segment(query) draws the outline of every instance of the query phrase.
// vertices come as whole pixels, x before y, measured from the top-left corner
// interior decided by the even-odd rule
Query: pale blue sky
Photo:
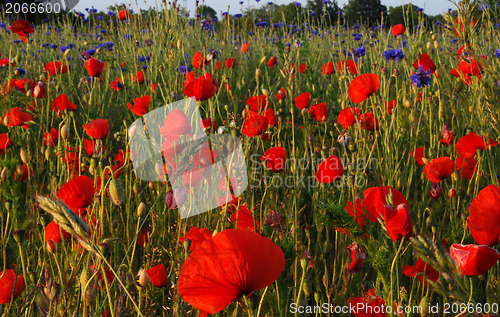
[[[79,4],[74,8],[78,11],[82,12],[87,8],[93,6],[97,9],[103,11],[110,5],[126,3],[127,4],[132,3],[131,8],[137,10],[137,8],[141,8],[146,9],[157,5],[162,0],[96,0],[80,0]],[[382,0],[382,3],[388,7],[391,6],[395,7],[404,4],[412,3],[417,6],[424,8],[426,13],[430,15],[434,15],[442,13],[455,6],[449,0],[415,0],[411,1],[407,0]],[[224,1],[216,0],[205,0],[205,4],[214,8],[217,12],[220,19],[220,12],[228,11],[228,2],[231,3],[231,7],[229,11],[232,14],[243,12],[242,7],[239,3],[239,0]],[[258,3],[254,0],[244,0],[243,9],[253,5],[255,7],[267,5],[270,0],[262,0]],[[195,9],[195,0],[185,0],[183,1],[178,1],[178,3],[185,7],[193,13]],[[277,4],[286,4],[293,1],[287,0],[274,0],[273,2]],[[337,0],[338,3],[341,7],[349,1],[347,0]],[[304,5],[308,2],[306,0],[299,1]]]

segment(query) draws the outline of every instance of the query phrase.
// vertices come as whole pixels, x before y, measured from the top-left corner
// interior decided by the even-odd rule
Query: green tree
[[[427,15],[420,13],[416,10],[420,8],[412,4],[407,4],[409,5],[404,5],[396,7],[390,7],[388,15],[388,24],[391,26],[399,24],[403,24],[409,30],[413,30],[415,26],[419,24],[420,19],[427,20]]]
[[[196,14],[200,14],[201,17],[204,18],[207,16],[209,16],[213,18],[217,18],[217,14],[215,10],[211,7],[207,5],[199,5],[196,9]]]
[[[343,8],[345,20],[350,24],[353,24],[357,22],[367,22],[371,25],[378,24],[380,23],[382,17],[384,17],[384,21],[387,13],[387,9],[386,6],[382,5],[380,0],[350,0]]]
[[[326,22],[330,25],[334,24],[337,20],[337,15],[339,8],[337,2],[334,0],[330,0],[325,2],[325,4],[323,0],[308,0],[307,3],[306,8],[310,11],[314,12],[316,17],[324,16]]]

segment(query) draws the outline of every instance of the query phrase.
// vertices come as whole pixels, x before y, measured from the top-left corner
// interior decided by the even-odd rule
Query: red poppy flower
[[[222,69],[223,65],[224,64],[220,61],[217,61],[216,64],[217,71],[218,70]]]
[[[125,88],[122,82],[121,83],[121,79],[117,77],[115,80],[116,81],[111,82],[110,85],[111,88],[116,91],[121,91]]]
[[[267,167],[271,169],[274,173],[278,173],[283,171],[285,169],[286,161],[286,150],[279,146],[278,147],[274,147],[267,150],[261,158],[261,161],[266,163]]]
[[[227,58],[225,62],[225,64],[226,68],[230,69],[235,67],[236,65],[236,59],[234,58]]]
[[[59,136],[58,130],[57,130],[54,128],[52,128],[50,132],[46,132],[43,137],[43,143],[48,147],[52,147],[56,146],[58,142]]]
[[[305,108],[309,107],[311,98],[311,94],[309,92],[305,92],[301,94],[294,99],[295,105],[301,110]]]
[[[164,264],[159,264],[155,266],[154,266],[146,271],[149,279],[152,285],[158,288],[162,288],[166,286],[168,282],[168,279]]]
[[[260,230],[260,221],[255,221],[257,228],[255,228],[254,223],[254,218],[252,213],[248,207],[246,203],[239,206],[231,216],[231,220],[238,230],[250,231],[254,231],[259,232]]]
[[[406,29],[404,25],[402,24],[397,24],[392,27],[391,32],[392,32],[394,36],[398,36],[404,33]]]
[[[269,120],[264,116],[260,115],[256,115],[251,117],[246,120],[245,121],[242,128],[242,133],[247,136],[250,137],[254,137],[263,134],[267,128],[269,124]]]
[[[77,106],[69,101],[69,99],[66,94],[62,94],[57,97],[56,97],[52,103],[52,110],[56,112],[60,115],[66,111],[71,111],[76,110]]]
[[[378,222],[378,218],[381,218],[380,215],[383,215],[385,211],[385,207],[388,203],[387,199],[392,194],[392,200],[394,207],[403,204],[409,206],[407,201],[403,194],[396,189],[389,186],[380,186],[378,187],[372,187],[365,190],[363,194],[365,198],[364,203],[366,206],[370,215],[370,222]]]
[[[105,67],[105,63],[101,61],[94,58],[90,58],[85,61],[85,67],[90,77],[100,77]]]
[[[249,105],[251,111],[261,111],[267,107],[269,103],[268,101],[268,97],[265,95],[258,95],[260,96],[255,96],[249,97],[246,101],[246,105]]]
[[[214,132],[217,128],[217,122],[216,120],[211,118],[206,118],[208,119],[202,119],[200,124],[201,124],[202,129],[205,130],[212,132]]]
[[[397,104],[397,100],[390,100],[392,101],[385,102],[385,109],[391,116],[395,107],[396,109]]]
[[[134,99],[134,105],[128,104],[128,107],[130,111],[131,111],[138,116],[142,116],[148,112],[151,99],[151,96],[145,95],[145,96],[138,98]]]
[[[0,133],[0,154],[1,154],[5,153],[5,149],[10,148],[12,145],[13,144],[11,139],[10,138],[7,133]]]
[[[83,141],[85,152],[90,156],[97,156],[102,152],[106,151],[106,147],[102,145],[102,143],[98,141],[94,140],[88,140],[84,139]],[[108,172],[108,170],[105,171]]]
[[[102,272],[102,269],[98,268],[97,279],[97,289],[99,290],[104,289],[102,290],[107,290],[109,285],[113,282],[114,278],[113,274],[108,268],[104,267],[105,276],[106,280],[104,280]],[[93,265],[89,267],[93,274],[94,273],[96,272],[97,268]]]
[[[423,165],[425,165],[423,158],[425,157],[424,148],[425,147],[421,147],[417,148],[413,151],[410,152],[410,155],[414,157],[417,163],[422,166]]]
[[[465,179],[472,179],[472,178],[474,174],[477,170],[477,165],[476,167],[477,162],[475,158],[473,157],[466,158],[459,156],[456,160],[456,165],[460,175]]]
[[[247,53],[249,49],[249,43],[243,43],[241,46],[240,51],[244,53]]]
[[[450,248],[450,255],[455,262],[459,267],[462,273],[463,274],[469,276],[477,276],[485,273],[495,265],[500,258],[500,252],[486,245],[471,245],[453,244]]]
[[[491,138],[488,142],[485,137],[479,137],[475,132],[471,132],[458,140],[455,148],[459,155],[465,158],[473,157],[476,153],[477,149],[483,151],[491,147],[500,144]]]
[[[164,125],[160,129],[161,135],[167,139],[177,139],[179,135],[192,134],[191,124],[188,118],[184,112],[179,109],[175,109],[166,116],[164,120]]]
[[[419,258],[416,262],[414,266],[404,265],[403,270],[403,274],[409,277],[414,277],[416,276],[420,283],[426,286],[427,284],[427,279],[428,279],[434,282],[437,282],[440,276],[439,272],[433,268],[428,264],[424,261]]]
[[[425,73],[428,69],[432,73],[434,73],[436,69],[436,65],[426,52],[420,54],[420,57],[416,59],[416,60],[413,65],[413,67],[417,68],[418,69],[421,65]]]
[[[309,110],[310,115],[316,120],[319,122],[324,122],[327,120],[328,116],[327,107],[325,102],[321,102],[323,103],[316,104],[311,106]]]
[[[489,185],[480,191],[478,195],[473,200],[469,209],[469,216],[467,219],[467,223],[470,231],[474,239],[478,244],[485,245],[492,247],[500,243],[500,188],[495,185]]]
[[[35,85],[35,83],[30,79],[19,79],[14,82],[14,87],[16,88],[23,93],[27,93],[28,90],[32,91],[34,89]]]
[[[480,62],[475,60],[474,58],[468,58],[469,61],[464,60],[460,60],[458,68],[462,73],[473,76],[478,76],[479,78],[482,72],[483,72],[483,68]]]
[[[194,68],[199,69],[203,68],[206,63],[206,61],[205,56],[204,56],[198,51],[196,51],[193,57],[192,62]]]
[[[12,23],[12,25],[8,27],[10,30],[18,35],[19,35],[20,39],[25,43],[27,42],[27,38],[30,34],[34,32],[34,30],[30,23],[24,20],[20,19]]]
[[[303,65],[302,63],[299,67],[299,72],[301,73],[305,73],[307,69],[307,65],[303,63]]]
[[[464,32],[464,25],[462,19],[459,17],[457,17],[455,21],[454,31],[457,36],[457,37],[461,38],[460,34]],[[472,18],[472,21],[469,22],[469,26],[475,26],[478,22],[474,19],[476,18]],[[459,32],[458,28],[460,28],[460,33]]]
[[[333,155],[328,158],[318,165],[316,175],[316,179],[321,183],[332,183],[343,176],[344,170],[341,160],[337,156]]]
[[[74,178],[62,185],[56,195],[72,210],[76,213],[81,209],[86,207],[93,203],[94,193],[94,183],[93,179],[87,176],[82,175]]]
[[[425,165],[424,169],[424,173],[427,179],[434,183],[438,183],[444,179],[450,176],[454,172],[455,168],[455,162],[449,157],[440,157],[432,160],[432,161]]]
[[[282,88],[277,92],[276,97],[277,98],[275,99],[280,100],[286,97],[286,90],[283,88]]]
[[[207,239],[210,239],[212,236],[212,231],[206,228],[197,229],[199,228],[197,227],[193,227],[188,231],[184,237],[180,237],[180,242],[183,243],[187,239],[191,240],[191,245],[189,249],[189,250],[193,251],[203,242]]]
[[[347,129],[350,125],[351,126],[358,121],[358,118],[360,114],[360,109],[352,107],[347,107],[342,110],[339,114],[338,119],[338,123],[342,125],[343,129]]]
[[[350,100],[354,103],[360,103],[364,101],[373,94],[378,91],[380,83],[379,84],[379,79],[378,75],[374,74],[363,74],[356,77],[349,85],[348,92]]]
[[[457,78],[461,78],[464,85],[472,85],[472,79],[468,74],[464,73],[459,68],[453,69],[451,69],[450,74],[455,77]]]
[[[331,74],[335,73],[334,64],[333,62],[326,62],[322,67],[321,75],[331,75]]]
[[[361,228],[362,230],[366,223],[365,219],[365,215],[366,215],[368,211],[363,199],[359,198],[357,198],[354,205],[350,200],[347,204],[345,208],[346,213],[347,213],[352,217],[354,221],[356,221],[360,228]]]
[[[23,289],[24,283],[24,279],[23,275],[16,276],[16,275],[13,269],[8,269],[0,272],[0,304],[5,304],[9,303],[12,299],[16,299],[21,293]]]
[[[46,64],[44,68],[44,71],[48,72],[49,77],[50,76],[53,76],[57,74],[64,74],[68,72],[68,66],[67,66],[61,63],[63,62],[58,61],[54,61]]]
[[[276,65],[277,61],[276,56],[275,58],[274,56],[270,58],[267,64],[268,64],[268,66],[272,68],[273,67]]]
[[[384,220],[386,228],[390,237],[392,241],[397,241],[403,239],[408,240],[412,236],[413,232],[413,224],[408,209],[408,205],[404,203],[398,205],[395,207],[385,205],[384,212]]]
[[[133,81],[138,84],[143,84],[145,83],[145,79],[144,72],[142,71],[138,71],[136,75],[133,76]]]
[[[350,60],[342,60],[338,62],[337,68],[340,74],[341,73],[345,72],[345,70],[350,71],[348,72],[354,75],[357,75],[358,69],[357,70],[357,65],[354,61]]]
[[[450,145],[452,141],[453,137],[453,132],[449,129],[447,125],[445,125],[441,133],[440,142],[441,143],[445,145]]]
[[[375,289],[370,289],[367,294],[363,296],[353,297],[348,299],[347,304],[350,313],[356,317],[386,317],[385,310],[386,312],[385,301],[380,297],[375,295]]]
[[[29,127],[26,123],[32,122],[33,120],[32,116],[19,107],[14,107],[9,110],[2,118],[2,123],[6,126],[8,127],[21,126],[26,129],[30,128]]]
[[[362,114],[359,119],[359,121],[362,125],[362,128],[368,131],[374,131],[379,129],[379,124],[378,120],[371,111],[366,113]]]
[[[83,125],[83,127],[87,134],[91,137],[95,139],[104,139],[108,136],[109,132],[109,123],[107,119],[96,119],[94,120],[93,120],[89,123]]]
[[[363,269],[364,263],[366,259],[366,254],[359,244],[355,242],[353,243],[352,243],[346,248],[350,250],[351,263],[347,272],[351,274],[355,273],[359,273]]]
[[[128,20],[132,18],[132,13],[128,10],[123,10],[119,11],[117,16],[118,20]]]
[[[149,227],[142,227],[142,228],[137,238],[137,244],[142,247],[145,247],[148,243],[149,241],[150,231]]]
[[[261,115],[265,116],[268,120],[268,125],[273,126],[277,126],[278,122],[273,109],[269,108],[262,112],[261,111]],[[243,114],[243,118],[247,120],[248,119],[259,115],[259,111],[253,111],[244,109]]]
[[[55,221],[52,221],[46,226],[45,231],[45,241],[50,251],[53,252],[55,251],[55,245],[61,242],[62,238],[66,239],[70,237],[70,234],[61,228],[59,226]],[[62,232],[62,236],[61,238],[61,234]]]
[[[276,280],[284,269],[285,261],[283,251],[269,239],[261,236],[257,233],[230,229],[226,229],[200,245],[196,250],[192,252],[183,265],[178,282],[178,292],[181,297],[195,308],[211,314],[221,311],[238,298],[268,286]]]

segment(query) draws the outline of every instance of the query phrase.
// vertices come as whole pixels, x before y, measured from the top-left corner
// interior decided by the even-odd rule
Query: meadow
[[[37,25],[0,15],[0,224],[1,263],[0,300],[2,316],[287,316],[293,315],[323,316],[498,316],[500,297],[500,187],[500,86],[500,38],[494,17],[499,7],[481,8],[467,0],[463,0],[443,23],[430,24],[421,17],[415,30],[397,26],[343,25],[341,15],[334,27],[297,9],[296,23],[225,15],[217,21],[184,15],[172,2],[157,11],[133,12],[119,6],[115,12],[59,15]],[[236,138],[244,154],[247,173],[229,173],[207,195],[218,198],[219,207],[187,218],[180,211],[196,188],[218,174],[216,170],[204,170],[223,154],[204,142],[195,149],[187,145],[201,128],[208,134]],[[133,163],[141,151],[130,148],[130,141],[137,133],[134,122],[147,124],[147,113],[187,98],[194,98],[203,120],[191,125],[188,116],[177,111],[167,112],[157,145],[161,163],[154,165],[156,180],[141,178]],[[237,198],[233,191],[246,180],[248,184]],[[189,155],[187,167],[176,163],[181,155]],[[183,175],[179,186],[172,184],[173,176]]]

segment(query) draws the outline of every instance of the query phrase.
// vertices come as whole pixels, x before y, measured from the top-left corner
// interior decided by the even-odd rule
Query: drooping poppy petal
[[[277,61],[276,57],[272,56],[274,57],[271,57],[267,63],[270,68],[274,67],[276,65]]]
[[[94,120],[93,120],[89,123],[83,125],[83,127],[86,133],[91,137],[95,139],[104,139],[108,136],[109,132],[109,123],[107,119],[96,119]]]
[[[94,58],[90,58],[85,61],[85,67],[90,77],[100,77],[105,67],[105,63],[101,61]]]
[[[278,278],[284,268],[285,262],[283,251],[269,239],[261,236],[257,233],[231,229],[227,229],[204,242],[194,251],[190,255],[183,265],[178,282],[178,292],[181,297],[195,308],[212,314],[221,311],[238,298],[268,286]]]
[[[2,118],[2,123],[6,126],[8,127],[21,126],[26,129],[30,128],[29,127],[26,123],[32,122],[33,120],[32,116],[19,107],[14,107],[9,110]]]
[[[227,58],[225,62],[225,65],[227,69],[231,69],[235,67],[236,65],[236,59],[234,58]]]
[[[203,68],[206,62],[205,57],[198,51],[197,50],[193,56],[192,63],[194,68],[199,69]]]
[[[414,266],[408,265],[403,265],[403,274],[409,277],[414,277],[416,276],[420,283],[426,286],[427,284],[427,279],[431,280],[431,281],[435,282],[439,279],[440,275],[438,271],[421,259],[419,258],[416,262]]]
[[[53,76],[57,74],[64,74],[68,72],[68,66],[59,61],[54,61],[46,64],[44,68],[44,71],[48,72],[49,77],[50,76]]]
[[[354,273],[358,273],[362,271],[366,258],[366,254],[363,249],[358,243],[354,242],[347,247],[350,251],[351,262],[349,266],[348,273],[352,274]]]
[[[443,128],[442,133],[441,131],[440,143],[446,145],[450,145],[452,141],[453,137],[453,132],[449,129],[447,125],[446,124]]]
[[[333,155],[328,158],[318,165],[316,175],[316,179],[321,183],[328,183],[326,184],[332,183],[343,176],[344,170],[341,160],[337,156]]]
[[[254,221],[254,217],[251,212],[246,203],[239,206],[236,210],[231,216],[231,220],[238,230],[250,231],[254,231],[259,232],[260,230],[260,221]],[[258,226],[255,229],[255,223]]]
[[[386,111],[391,115],[392,115],[394,108],[398,107],[397,106],[397,100],[390,100],[392,101],[385,102],[385,104],[384,106]]]
[[[266,166],[270,169],[275,173],[277,173],[281,172],[285,169],[286,161],[286,150],[279,146],[278,147],[274,147],[267,150],[261,158],[261,161],[266,163]]]
[[[455,162],[449,157],[440,157],[432,160],[432,161],[425,165],[424,169],[424,173],[427,179],[434,183],[438,183],[444,179],[450,176],[454,172],[455,168]]]
[[[338,62],[337,68],[339,73],[345,73],[346,69],[350,73],[354,75],[357,75],[358,70],[357,65],[354,61],[350,60],[344,61],[346,60],[342,60]]]
[[[21,19],[19,19],[12,23],[12,25],[8,27],[10,30],[18,35],[19,35],[20,39],[25,43],[27,42],[27,36],[35,31],[29,22]]]
[[[55,221],[52,221],[46,226],[45,231],[45,241],[47,245],[47,246],[51,252],[54,252],[55,246],[55,245],[59,243],[63,240],[61,239],[66,239],[70,237],[70,234],[61,228],[60,227]],[[61,238],[61,234],[62,232],[62,236]]]
[[[478,244],[485,245],[492,247],[500,243],[500,188],[496,185],[489,185],[480,191],[478,195],[473,200],[469,209],[469,216],[467,219],[467,225],[474,239]]]
[[[13,144],[11,139],[10,138],[7,133],[0,133],[0,154],[3,154],[5,151],[5,149],[10,148],[12,145]]]
[[[359,119],[359,121],[362,125],[362,128],[368,131],[374,131],[379,129],[379,124],[378,120],[372,112],[369,112],[362,114]]]
[[[373,94],[378,91],[380,83],[379,82],[379,76],[375,74],[363,74],[356,77],[349,85],[348,92],[350,100],[354,103],[360,103],[364,101]]]
[[[189,249],[189,250],[193,251],[203,242],[207,239],[211,238],[212,236],[212,231],[206,228],[202,228],[200,229],[197,227],[193,227],[188,231],[184,237],[180,237],[180,242],[183,243],[187,239],[191,240],[191,245]]]
[[[334,73],[335,73],[334,64],[333,62],[327,62],[322,66],[321,75],[330,75]]]
[[[486,245],[471,245],[453,244],[450,248],[450,255],[455,262],[459,267],[462,274],[469,276],[477,276],[485,273],[495,265],[500,258],[500,252]]]

